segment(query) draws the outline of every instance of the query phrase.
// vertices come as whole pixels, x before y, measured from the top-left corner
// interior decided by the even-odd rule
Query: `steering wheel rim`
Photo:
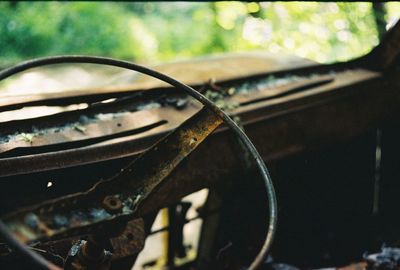
[[[277,202],[273,183],[268,170],[260,155],[250,140],[240,127],[223,111],[203,95],[189,86],[167,75],[131,62],[104,57],[75,55],[63,55],[61,56],[46,57],[27,61],[6,69],[0,71],[0,81],[1,81],[11,76],[29,69],[47,65],[68,63],[97,64],[122,68],[141,73],[160,80],[183,91],[203,104],[203,105],[222,118],[223,122],[230,128],[243,144],[245,150],[254,160],[264,182],[267,195],[269,214],[267,233],[262,247],[254,260],[248,268],[248,270],[255,270],[261,265],[266,255],[270,249],[275,235],[277,222]],[[7,229],[6,225],[0,219],[0,234],[11,247],[42,268],[47,269],[59,269],[39,255],[30,250],[16,239]]]

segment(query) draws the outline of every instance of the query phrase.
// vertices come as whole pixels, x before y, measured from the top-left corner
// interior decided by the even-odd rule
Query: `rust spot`
[[[122,201],[118,198],[114,196],[107,196],[103,199],[102,204],[106,210],[112,213],[114,213],[118,212],[122,209],[123,205]]]

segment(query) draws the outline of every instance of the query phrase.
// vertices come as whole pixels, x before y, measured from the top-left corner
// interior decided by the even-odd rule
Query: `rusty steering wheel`
[[[24,208],[0,218],[0,235],[10,247],[35,265],[42,269],[61,269],[26,247],[25,245],[38,241],[59,239],[63,237],[85,233],[92,233],[94,229],[110,224],[116,221],[129,220],[143,216],[146,211],[142,209],[143,203],[184,158],[197,148],[207,136],[211,134],[220,124],[225,123],[243,143],[245,149],[255,162],[264,181],[268,199],[269,214],[267,234],[263,245],[257,256],[247,269],[253,270],[259,267],[270,248],[275,233],[277,218],[277,205],[273,185],[266,166],[256,149],[244,132],[240,129],[232,119],[211,101],[194,89],[166,75],[139,65],[124,61],[101,57],[79,56],[59,56],[55,57],[43,58],[25,62],[0,72],[0,81],[13,75],[31,68],[47,65],[63,63],[80,63],[99,64],[118,67],[142,73],[161,80],[186,93],[199,101],[204,105],[202,109],[151,147],[116,175],[110,178],[99,182],[85,192],[77,193],[41,203],[31,207]],[[75,216],[83,214],[84,218],[79,223],[73,222]],[[160,163],[160,156],[164,157]]]

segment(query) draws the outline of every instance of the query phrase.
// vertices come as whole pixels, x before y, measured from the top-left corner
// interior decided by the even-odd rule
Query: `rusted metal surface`
[[[181,125],[179,129],[174,131],[161,140],[113,178],[105,181],[100,182],[87,192],[68,196],[16,212],[3,218],[11,231],[24,243],[45,239],[83,234],[87,234],[92,226],[100,223],[113,221],[119,218],[126,219],[133,216],[140,205],[151,193],[174,169],[188,155],[210,134],[222,123],[222,119],[207,109],[202,109],[201,111]],[[121,200],[123,205],[119,212],[104,205],[105,196],[114,196],[114,201]]]
[[[112,261],[123,259],[127,257],[131,257],[140,252],[144,247],[146,235],[144,227],[144,221],[140,218],[139,218],[128,221],[121,232],[117,232],[118,236],[110,237],[109,240],[111,245]],[[35,243],[32,247],[38,250],[46,250],[50,254],[58,254],[56,259],[65,258],[71,251],[71,247],[77,244],[80,239],[87,239],[88,235],[80,235],[82,236],[66,238],[61,240]],[[12,252],[4,246],[4,252],[0,244],[0,257],[12,256]],[[56,264],[60,266],[60,263]]]
[[[60,168],[66,166],[84,164],[93,159],[104,160],[127,156],[133,156],[138,154],[153,144],[154,139],[159,139],[167,133],[177,127],[183,121],[197,112],[200,106],[195,104],[189,104],[182,112],[182,114],[177,113],[175,108],[169,106],[136,112],[127,113],[121,117],[117,116],[105,122],[101,121],[88,125],[81,125],[84,132],[75,129],[74,126],[68,126],[71,141],[68,141],[61,133],[58,138],[65,143],[50,145],[54,134],[60,134],[51,128],[49,133],[32,137],[32,142],[22,141],[20,136],[15,136],[17,141],[9,142],[13,147],[13,151],[3,153],[3,157],[0,162],[0,164],[5,165],[10,169],[6,163],[10,161],[25,163],[26,166],[20,167],[13,167],[14,169],[27,172],[29,171],[26,161],[30,160],[35,163],[36,170],[41,170],[55,166]],[[125,133],[115,134],[110,132],[126,129]],[[136,129],[129,129],[131,124],[135,125],[136,122],[139,127]],[[39,161],[40,157],[44,158],[44,164]],[[26,147],[16,148],[16,146],[21,144]],[[23,156],[15,157],[18,153],[23,154]],[[92,135],[87,131],[92,130]],[[109,134],[108,139],[106,134]],[[135,116],[142,116],[138,118]]]
[[[232,96],[229,102],[237,102],[239,105],[244,106],[249,104],[268,100],[269,99],[278,98],[287,95],[317,87],[326,84],[330,83],[334,81],[335,77],[331,75],[313,75],[310,77],[288,76],[287,78],[277,79],[274,84],[274,80],[269,80],[272,81],[272,85],[270,87],[267,82],[266,85],[255,83],[253,88],[258,91],[247,91],[245,89],[243,94],[238,90],[240,94]]]
[[[53,91],[39,94],[25,93],[17,95],[12,92],[8,91],[6,87],[0,92],[5,93],[0,96],[0,111],[8,110],[26,106],[53,105],[62,105],[86,102],[90,103],[116,97],[124,96],[140,91],[158,88],[164,89],[169,92],[172,90],[170,86],[164,84],[147,76],[125,71],[116,72],[115,70],[109,70],[110,75],[105,75],[103,70],[100,74],[103,76],[97,76],[98,68],[91,66],[86,66],[87,70],[94,70],[93,74],[88,74],[93,77],[91,83],[78,90],[73,90],[78,87],[75,82],[65,78],[69,75],[65,66],[53,67],[49,70],[43,70],[43,75],[58,81],[61,86]],[[157,70],[173,77],[187,84],[194,86],[201,86],[212,77],[218,82],[229,81],[233,79],[243,78],[257,74],[262,74],[285,70],[289,66],[293,68],[305,67],[314,64],[312,61],[306,59],[288,55],[278,55],[258,52],[256,53],[238,53],[226,54],[215,57],[207,57],[186,61],[159,65],[154,67]],[[124,83],[118,86],[112,85],[105,87],[99,87],[99,81],[105,81],[102,83],[108,85],[111,77],[117,77],[117,79],[111,80],[117,83],[122,80]],[[42,80],[30,86],[31,89],[42,89],[44,86]],[[19,81],[17,78],[13,84],[19,85]],[[32,71],[33,74],[40,73],[40,70]],[[192,72],[185,72],[190,69]]]
[[[281,98],[287,102],[293,103],[288,110],[280,110],[284,104],[274,100],[266,101],[264,105],[260,104],[254,104],[253,109],[243,114],[245,130],[265,160],[274,161],[296,154],[347,140],[355,137],[377,126],[380,122],[399,114],[400,86],[390,83],[390,79],[385,83],[378,77],[371,79],[363,73],[357,73],[339,74],[335,81],[336,86],[342,86],[336,90],[327,86],[323,86],[293,97]],[[173,172],[152,196],[152,200],[143,206],[147,212],[161,207],[160,202],[174,203],[181,197],[208,186],[212,186],[244,170],[243,164],[235,155],[233,150],[236,143],[227,133],[217,131],[214,135]],[[209,149],[213,149],[217,153],[223,153],[216,157],[210,153]],[[358,85],[350,83],[358,77],[360,81]],[[314,96],[312,91],[318,91],[321,95]],[[381,87],[385,87],[385,95],[380,91]],[[331,90],[325,92],[325,87]],[[305,99],[302,103],[300,96]],[[263,116],[260,120],[255,117]],[[318,102],[314,101],[319,98]]]
[[[139,134],[138,138],[142,137],[145,132],[167,124],[167,120],[161,118],[156,109],[130,113],[100,114],[98,118],[91,120],[85,117],[80,121],[62,126],[45,129],[35,130],[28,132],[21,132],[7,137],[7,139],[0,144],[0,157],[25,155],[59,150],[63,150],[90,145],[117,138]]]
[[[0,175],[25,173],[91,163],[128,156],[132,156],[144,150],[149,146],[148,141],[151,136],[159,137],[179,125],[181,121],[189,117],[200,108],[197,104],[190,103],[180,110],[170,106],[162,106],[158,108],[144,110],[125,114],[109,121],[97,121],[89,125],[79,124],[85,132],[75,129],[73,124],[69,123],[70,136],[62,135],[53,136],[56,129],[50,129],[52,132],[36,136],[31,140],[26,140],[20,135],[12,133],[14,140],[0,144],[4,149],[21,147],[16,150],[14,155],[26,155],[12,158],[12,152],[0,159]],[[379,73],[359,69],[334,73],[336,80],[332,81],[332,75],[315,75],[311,78],[306,76],[293,78],[286,76],[268,81],[271,85],[276,81],[284,83],[275,87],[266,87],[258,89],[257,85],[267,85],[262,80],[260,84],[244,84],[229,85],[223,88],[227,92],[234,87],[238,93],[224,98],[224,104],[240,104],[230,112],[238,116],[244,124],[257,122],[266,118],[272,118],[279,114],[287,114],[292,111],[302,109],[298,104],[301,102],[305,104],[311,99],[317,99],[322,100],[322,96],[341,94],[342,88],[350,86],[356,88],[358,83],[380,77]],[[128,124],[119,127],[114,121],[118,123],[118,119],[130,121],[139,121],[137,125],[147,126],[149,130],[143,129],[137,130],[142,132],[136,135],[126,136],[130,133],[110,133],[126,128]],[[59,137],[58,141],[63,143],[53,149],[47,144]],[[4,126],[5,130],[12,130],[12,126]],[[32,134],[32,131],[26,130],[25,134]],[[46,153],[47,149],[52,149],[51,153]],[[68,149],[78,145],[80,148]],[[260,112],[261,108],[269,113]],[[304,106],[314,106],[312,103]],[[133,129],[125,132],[135,132]],[[23,120],[18,125],[24,124]],[[30,157],[30,153],[36,155]],[[92,128],[93,133],[89,132]]]
[[[110,239],[113,248],[112,253],[113,253],[112,258],[114,260],[132,256],[138,253],[143,249],[145,242],[145,236],[146,238],[143,219],[139,218],[140,219],[135,219],[128,222],[125,228],[122,233],[118,236]]]

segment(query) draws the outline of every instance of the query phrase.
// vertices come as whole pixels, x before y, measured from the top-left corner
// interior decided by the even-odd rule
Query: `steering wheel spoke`
[[[22,243],[29,243],[91,233],[94,229],[112,222],[125,219],[127,221],[137,216],[138,210],[147,197],[159,186],[190,153],[194,150],[223,122],[222,118],[204,106],[200,111],[183,123],[176,129],[155,144],[114,177],[99,182],[88,191],[70,195],[20,210],[1,218],[9,229]]]

